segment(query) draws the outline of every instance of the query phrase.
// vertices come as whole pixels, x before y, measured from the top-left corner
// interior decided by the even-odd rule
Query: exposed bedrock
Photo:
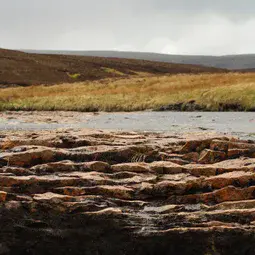
[[[246,255],[255,254],[255,142],[213,135],[173,136],[168,134],[103,132],[97,131],[76,131],[46,132],[34,133],[8,133],[0,135],[0,254],[110,254],[183,254],[210,255],[227,254]]]

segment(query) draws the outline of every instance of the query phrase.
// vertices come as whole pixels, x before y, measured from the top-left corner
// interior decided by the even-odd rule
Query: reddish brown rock
[[[8,166],[16,166],[25,167],[34,165],[40,163],[45,163],[52,162],[57,159],[63,157],[64,153],[60,150],[57,150],[45,147],[35,147],[31,146],[33,147],[24,147],[25,151],[19,152],[10,153],[6,153],[2,156],[2,160],[4,160]]]
[[[227,154],[228,158],[237,158],[241,156],[248,156],[250,152],[250,150],[248,149],[229,149]]]
[[[173,174],[182,173],[184,168],[181,166],[175,163],[167,161],[157,161],[147,165],[153,171],[154,171],[159,174]]]
[[[249,143],[245,142],[247,143],[241,142],[229,142],[229,144],[228,148],[231,149],[246,149],[251,151],[255,151],[255,143]]]
[[[93,162],[87,162],[83,165],[86,166],[89,170],[94,171],[101,172],[105,172],[110,170],[110,166],[107,162],[93,161],[95,162],[91,161]]]
[[[48,193],[40,194],[35,194],[33,197],[33,198],[36,202],[59,203],[71,201],[75,201],[75,198],[70,196],[57,194],[49,192]]]
[[[246,201],[250,199],[254,199],[255,197],[255,187],[246,188],[242,189],[243,188],[237,188],[233,186],[228,186],[223,188],[209,193],[205,193],[189,195],[185,195],[181,197],[176,198],[176,201],[179,203],[195,204],[199,203],[210,204],[217,204],[222,207],[221,203],[223,203],[227,201]],[[219,207],[215,206],[213,208],[217,209]],[[238,204],[236,207],[238,208]]]
[[[199,153],[195,152],[190,152],[192,153],[188,153],[184,155],[183,155],[182,159],[187,160],[194,162],[198,162],[199,158]]]
[[[229,143],[228,141],[220,140],[213,140],[210,145],[210,149],[216,151],[222,151],[227,152],[229,147]]]
[[[219,151],[215,151],[207,149],[205,149],[205,150],[201,152],[200,157],[198,161],[201,164],[210,164],[218,162],[223,160],[226,159],[226,154],[223,152]]]
[[[187,141],[183,147],[181,148],[180,152],[183,153],[196,152],[200,152],[206,148],[209,148],[210,144],[212,140],[213,139],[208,139],[202,140],[203,139],[199,140]]]
[[[145,173],[150,172],[150,169],[147,163],[146,163],[140,162],[142,163],[127,163],[115,165],[112,166],[112,170],[115,172],[126,172],[124,171],[139,173]]]
[[[4,202],[6,200],[7,194],[6,192],[0,191],[0,202]]]
[[[191,135],[184,137],[173,136],[166,134],[89,131],[44,131],[36,133],[16,133],[0,135],[0,143],[8,139],[17,145],[2,148],[0,159],[0,254],[118,254],[122,255],[131,254],[214,254],[249,255],[255,253],[254,237],[255,225],[255,159],[252,158],[254,143],[220,137],[202,135],[197,137]]]
[[[215,167],[212,165],[205,165],[195,164],[191,164],[189,165],[185,165],[186,172],[190,173],[191,175],[198,176],[213,176],[217,174],[217,167]]]

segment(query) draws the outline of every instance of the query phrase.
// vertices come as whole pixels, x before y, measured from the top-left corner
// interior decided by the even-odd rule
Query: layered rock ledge
[[[166,134],[105,132],[95,131],[67,131],[48,132],[1,133],[0,140],[0,254],[115,254],[194,254],[198,255],[225,254],[255,254],[255,142],[215,135],[177,136]]]

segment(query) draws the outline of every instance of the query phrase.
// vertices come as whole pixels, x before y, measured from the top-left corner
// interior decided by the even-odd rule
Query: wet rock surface
[[[210,134],[178,136],[151,133],[86,131],[61,130],[63,131],[19,132],[1,133],[0,144],[0,254],[202,254],[255,254],[255,142]]]

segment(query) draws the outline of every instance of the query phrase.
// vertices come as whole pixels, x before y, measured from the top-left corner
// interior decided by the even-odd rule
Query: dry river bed
[[[212,132],[174,134],[170,132],[157,133],[149,132],[131,132],[88,129],[50,130],[2,130],[0,137],[0,254],[75,254],[96,255],[153,254],[236,255],[255,255],[255,141],[240,139]],[[78,123],[80,115],[71,116],[71,122],[75,116]],[[51,119],[58,117],[52,112]],[[14,119],[19,119],[18,115],[13,115]],[[31,120],[31,116],[27,116],[27,121]]]

